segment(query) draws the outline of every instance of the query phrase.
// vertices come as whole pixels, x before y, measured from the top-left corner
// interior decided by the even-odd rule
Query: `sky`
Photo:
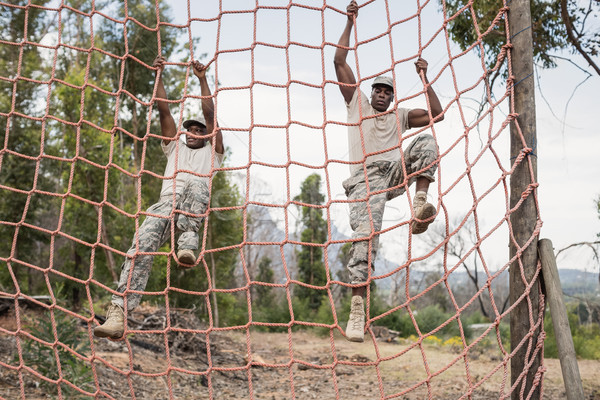
[[[281,206],[299,193],[300,182],[313,172],[321,173],[327,200],[345,200],[341,182],[348,177],[348,165],[325,160],[347,160],[346,128],[336,123],[347,121],[343,99],[336,85],[323,80],[334,81],[333,53],[347,18],[336,10],[346,10],[347,1],[327,1],[325,11],[295,6],[288,9],[259,9],[255,14],[229,11],[250,10],[257,6],[282,6],[282,1],[221,1],[221,21],[193,21],[189,28],[200,40],[195,52],[207,53],[209,59],[219,52],[211,67],[221,88],[244,87],[219,91],[216,99],[218,116],[231,152],[229,167],[251,166],[238,174],[250,181],[248,198]],[[500,174],[499,163],[506,169],[510,169],[508,129],[499,128],[508,113],[508,103],[504,100],[478,124],[473,124],[483,93],[481,61],[475,51],[458,57],[463,52],[440,30],[443,19],[436,2],[426,3],[418,20],[417,2],[389,2],[377,0],[360,8],[356,30],[360,44],[356,56],[351,52],[347,58],[357,77],[365,79],[360,88],[368,94],[372,77],[392,68],[396,82],[396,98],[405,108],[426,108],[421,83],[412,65],[421,47],[423,57],[429,61],[429,77],[443,105],[448,107],[445,120],[424,132],[435,134],[443,157],[436,182],[429,191],[430,202],[446,208],[449,222],[462,217],[473,204],[474,195],[466,179],[459,179],[465,170],[465,156],[472,162],[480,156],[472,171],[476,198],[489,191],[477,207],[481,225],[490,231],[506,213],[504,188],[498,181]],[[600,193],[599,128],[593,116],[597,112],[600,77],[589,77],[569,62],[559,61],[559,68],[548,70],[536,69],[539,203],[543,225],[540,237],[551,239],[557,250],[574,243],[595,240],[600,227],[594,201]],[[385,257],[401,263],[406,252],[407,231],[401,227],[385,233],[381,240]],[[492,269],[501,266],[507,259],[507,230],[500,226],[485,243]],[[384,219],[384,230],[409,217],[406,196],[388,202]],[[573,250],[560,260],[559,267],[580,267],[588,262],[591,270],[595,269],[588,249]],[[330,220],[342,232],[350,236],[346,203],[333,203],[330,208]],[[203,19],[218,18],[219,2],[214,0],[191,5],[190,16]],[[185,23],[188,19],[185,2],[173,2],[175,22]],[[286,220],[283,208],[272,208],[271,216],[282,223]],[[492,143],[498,160],[484,147],[489,135],[498,135]],[[325,2],[300,1],[295,3],[321,8]],[[469,127],[469,144],[459,138],[465,133],[465,126]],[[288,207],[290,221],[298,210],[294,207]],[[298,121],[287,130],[283,127],[290,121]],[[291,83],[286,91],[287,81],[301,81],[307,84]],[[257,82],[251,89],[245,89],[252,81]],[[248,131],[251,124],[256,125],[249,136]],[[494,94],[499,98],[504,94],[497,90]],[[391,34],[385,34],[391,22]],[[583,64],[576,56],[568,56]]]
[[[241,0],[205,0],[188,4],[187,0],[171,0],[173,23],[190,26],[180,28],[183,38],[200,38],[193,50],[193,57],[208,54],[200,61],[211,62],[209,75],[219,83],[213,90],[219,123],[230,152],[227,164],[249,200],[270,204],[270,215],[283,229],[294,230],[297,206],[284,207],[299,193],[300,183],[311,173],[319,173],[323,179],[329,219],[340,235],[350,236],[346,199],[341,183],[349,174],[347,164],[346,109],[337,85],[333,65],[334,48],[345,25],[347,0],[312,1],[300,0],[288,9],[285,1]],[[509,129],[501,127],[510,109],[501,84],[490,99],[496,105],[484,105],[483,118],[478,122],[477,112],[484,97],[482,62],[475,51],[465,53],[446,36],[442,28],[443,18],[437,2],[375,0],[370,2],[359,1],[360,9],[356,29],[351,36],[351,46],[355,41],[355,33],[360,43],[356,53],[350,52],[348,62],[361,82],[361,89],[369,95],[372,78],[382,72],[394,77],[396,84],[395,101],[404,108],[427,108],[422,85],[413,64],[419,54],[429,62],[428,77],[446,110],[444,120],[433,127],[406,131],[404,146],[419,132],[435,135],[442,156],[436,182],[430,187],[429,200],[441,210],[435,222],[454,226],[475,204],[481,232],[489,235],[482,245],[487,262],[492,270],[502,267],[508,260],[508,229],[500,222],[506,213],[506,198],[501,171],[510,169]],[[599,129],[594,117],[598,111],[599,76],[590,77],[572,63],[558,60],[558,68],[549,70],[536,69],[536,98],[538,177],[538,197],[543,225],[540,237],[552,239],[556,251],[573,243],[594,241],[600,230],[600,223],[594,201],[600,194]],[[402,264],[410,250],[413,257],[426,254],[431,250],[419,237],[410,239],[405,225],[397,226],[410,217],[407,195],[387,203],[382,238],[382,255],[393,263]],[[559,259],[559,268],[580,268],[597,272],[589,250],[575,249]],[[190,98],[184,112],[186,118],[200,111]],[[583,65],[584,61],[574,55],[559,54]],[[466,175],[467,164],[471,164],[470,181]]]

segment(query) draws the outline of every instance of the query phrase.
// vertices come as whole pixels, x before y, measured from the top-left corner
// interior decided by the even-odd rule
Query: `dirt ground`
[[[331,335],[319,335],[311,331],[297,330],[287,333],[269,333],[243,330],[202,333],[186,332],[192,324],[197,330],[199,322],[192,315],[183,314],[171,319],[171,326],[185,330],[165,333],[135,333],[120,341],[94,339],[86,363],[92,373],[85,390],[92,395],[79,394],[73,389],[61,394],[64,399],[245,399],[268,400],[291,399],[460,399],[498,399],[509,392],[510,376],[504,374],[501,354],[486,349],[470,351],[466,362],[461,356],[459,348],[432,343],[423,344],[423,352],[411,341],[403,339],[386,342],[369,338],[363,343],[350,343],[337,330]],[[4,315],[0,321],[0,399],[40,399],[59,398],[56,383],[47,384],[35,374],[36,366],[30,365],[18,372],[15,356],[18,352],[15,335],[7,334],[16,330],[14,316]],[[544,399],[565,399],[565,395],[558,359],[545,359]],[[580,360],[579,366],[587,399],[600,399],[600,361]],[[145,322],[137,328],[132,321],[129,329],[163,330],[166,318],[160,318],[160,310],[145,308],[132,319]],[[90,332],[83,326],[84,338]],[[248,363],[248,354],[252,354],[252,364]]]

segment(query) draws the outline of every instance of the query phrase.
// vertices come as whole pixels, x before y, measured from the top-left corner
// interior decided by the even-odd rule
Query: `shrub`
[[[81,389],[88,391],[92,389],[93,376],[90,368],[85,361],[66,350],[61,344],[82,355],[91,352],[87,336],[78,326],[78,321],[62,313],[54,312],[55,318],[58,343],[56,347],[62,373],[62,377]],[[25,364],[35,369],[41,374],[50,379],[55,380],[59,378],[58,364],[54,346],[49,346],[36,340],[25,337],[23,341],[23,358]],[[56,342],[50,318],[39,318],[35,324],[31,324],[27,328],[34,337],[52,343]],[[61,384],[61,390],[63,398],[76,398],[80,393],[66,384]],[[58,387],[44,380],[40,383],[45,388],[58,391]],[[18,355],[14,358],[18,363]]]
[[[273,301],[268,305],[253,307],[252,311],[253,313],[253,321],[257,322],[278,323],[287,324],[291,320],[289,310],[288,303],[286,298],[278,302],[273,296]],[[270,326],[264,326],[260,325],[255,328],[260,331],[275,332],[283,332],[287,331],[288,327]]]
[[[584,359],[591,359],[596,360],[600,359],[600,328],[597,324],[587,325],[580,325],[576,311],[570,309],[568,316],[575,352],[578,357]],[[547,335],[545,340],[544,353],[545,357],[552,358],[558,358],[558,350],[551,316],[548,312],[544,321],[544,329]]]

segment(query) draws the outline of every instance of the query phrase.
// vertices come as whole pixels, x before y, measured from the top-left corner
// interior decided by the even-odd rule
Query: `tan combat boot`
[[[190,268],[194,266],[196,262],[196,257],[193,250],[189,249],[180,249],[177,253],[178,264],[181,266],[186,268]]]
[[[426,192],[420,191],[415,194],[415,197],[413,203],[415,218],[411,224],[411,232],[414,234],[420,234],[426,231],[429,225],[433,222],[434,218],[430,218],[436,215],[436,208],[432,204],[427,202],[427,196]]]
[[[115,304],[111,304],[108,308],[105,322],[101,325],[96,327],[93,332],[95,336],[100,337],[107,337],[113,339],[119,339],[123,336],[124,332],[124,314],[123,310],[120,306]]]
[[[347,340],[354,342],[364,342],[364,336],[365,314],[364,309],[363,300],[362,296],[356,295],[352,297],[351,309],[348,322],[346,330],[346,336]]]

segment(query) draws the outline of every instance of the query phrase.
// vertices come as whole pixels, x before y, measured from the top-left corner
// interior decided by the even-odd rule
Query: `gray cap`
[[[198,118],[194,119],[190,119],[183,122],[183,127],[186,129],[193,125],[200,125],[206,128],[206,123],[204,118],[201,114]]]
[[[376,77],[372,85],[372,87],[376,86],[377,85],[382,85],[389,86],[392,90],[393,92],[394,88],[394,83],[391,77],[382,75],[377,77]]]

